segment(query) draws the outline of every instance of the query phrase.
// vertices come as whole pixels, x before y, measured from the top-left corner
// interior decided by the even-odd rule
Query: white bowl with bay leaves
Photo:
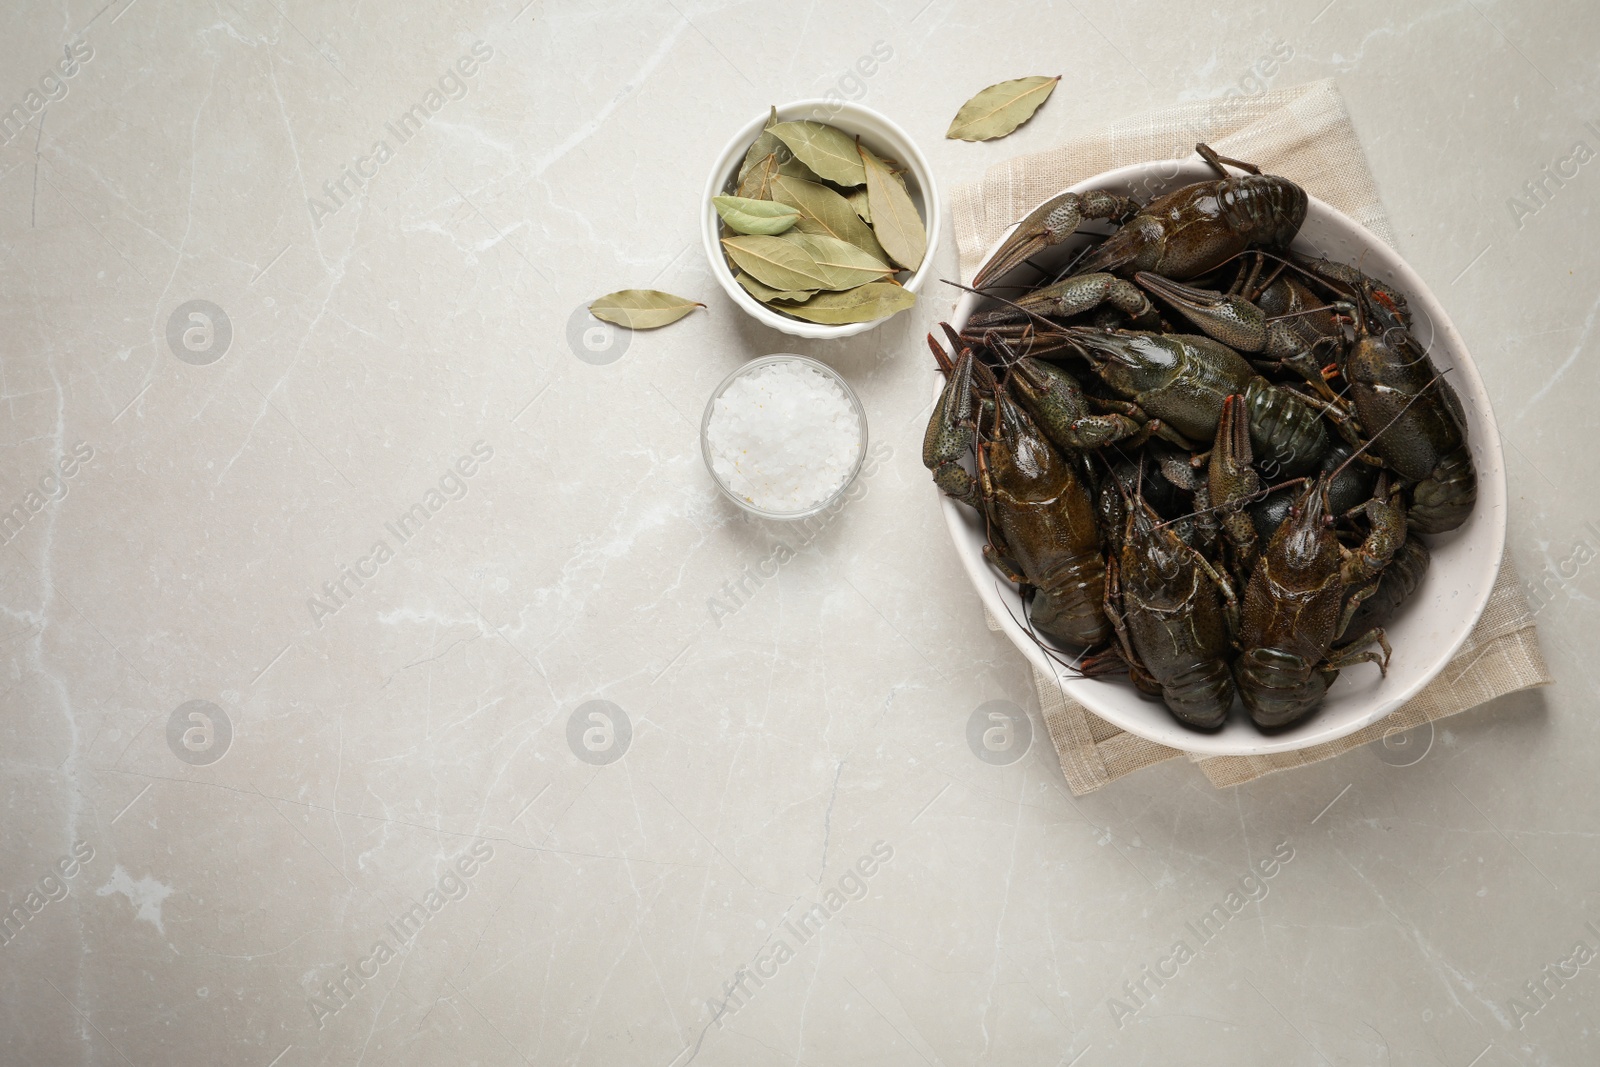
[[[790,335],[815,339],[840,338],[859,334],[885,321],[891,313],[863,321],[809,321],[800,314],[823,320],[867,313],[877,305],[902,310],[932,274],[932,256],[941,231],[940,205],[928,161],[904,130],[880,113],[853,103],[806,99],[779,106],[754,118],[734,134],[713,165],[702,200],[702,238],[713,275],[732,301],[761,323]],[[876,228],[851,207],[849,216],[829,221],[852,188],[858,189],[863,212],[869,186],[837,167],[849,167],[848,161],[830,160],[822,146],[820,182],[806,180],[807,166],[786,166],[775,178],[785,200],[798,203],[796,224],[778,234],[740,234],[727,226],[712,199],[740,194],[739,176],[753,145],[776,119],[777,123],[808,124],[804,130],[791,126],[785,132],[802,134],[818,123],[842,132],[852,150],[858,141],[876,161],[887,162],[922,224],[922,254],[914,257],[917,234],[911,225],[912,256],[907,253],[904,236],[892,232],[887,246],[878,241],[892,215]],[[783,244],[797,244],[815,250],[821,242],[837,249],[836,241],[857,246],[878,242],[869,254],[884,263],[880,272],[853,253],[842,269],[820,253],[813,257],[826,271],[844,270],[843,276],[801,278],[783,274],[784,264],[769,268],[769,286],[741,267],[742,285],[723,245],[724,236],[740,240],[746,264],[762,261],[768,248],[793,255]],[[902,258],[915,258],[915,269],[908,269],[883,250],[892,245]],[[904,294],[877,287],[890,282],[903,288]],[[757,298],[745,285],[764,295],[770,303]]]

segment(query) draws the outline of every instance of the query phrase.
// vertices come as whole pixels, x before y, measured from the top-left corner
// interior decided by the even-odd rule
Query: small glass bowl
[[[863,464],[868,442],[868,427],[863,407],[854,391],[841,375],[822,362],[794,353],[779,353],[758,358],[738,368],[722,380],[708,400],[702,419],[700,437],[703,461],[714,482],[725,496],[747,512],[765,519],[790,520],[806,518],[825,510],[838,501],[854,482]],[[780,362],[789,362],[803,364],[831,378],[838,384],[854,410],[860,427],[860,444],[849,474],[833,492],[816,504],[799,511],[787,512],[772,511],[758,507],[734,492],[719,476],[714,466],[708,431],[717,401],[734,381],[763,367]]]

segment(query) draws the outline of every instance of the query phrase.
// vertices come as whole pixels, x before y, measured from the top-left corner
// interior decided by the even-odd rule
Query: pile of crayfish
[[[1295,183],[1199,146],[1198,152],[1221,176],[1164,194],[1145,205],[1106,191],[1061,194],[1030,212],[973,282],[985,299],[960,332],[943,325],[950,348],[928,339],[946,381],[927,428],[923,457],[941,491],[979,510],[987,528],[986,558],[1025,595],[1028,630],[1052,655],[1078,649],[1070,665],[1088,676],[1126,671],[1141,692],[1160,697],[1179,722],[1204,731],[1222,727],[1237,695],[1257,727],[1282,728],[1313,712],[1343,667],[1372,662],[1386,675],[1392,650],[1382,627],[1421,581],[1430,557],[1421,535],[1444,533],[1465,523],[1476,501],[1476,480],[1461,403],[1415,336],[1405,296],[1350,265],[1310,257],[1289,249],[1306,216],[1307,196]],[[1116,229],[1036,285],[1005,284],[1022,267],[1093,219]]]

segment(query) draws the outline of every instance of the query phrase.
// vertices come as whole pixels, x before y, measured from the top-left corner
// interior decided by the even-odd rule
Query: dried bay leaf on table
[[[805,250],[813,260],[819,273],[826,281],[820,288],[832,290],[844,290],[871,282],[881,281],[895,273],[895,268],[860,247],[827,235],[802,233],[795,230],[772,240],[792,242]]]
[[[803,302],[814,296],[817,290],[811,289],[789,290],[780,290],[767,286],[746,273],[738,272],[735,280],[749,293],[759,301],[767,303],[777,300]]]
[[[721,244],[740,269],[770,288],[787,291],[831,288],[832,275],[820,266],[811,252],[796,242],[794,230],[783,236],[743,236],[723,238]]]
[[[919,213],[904,185],[893,176],[886,164],[861,144],[859,150],[864,166],[868,199],[873,220],[872,229],[880,244],[894,263],[913,271],[920,267],[926,252],[927,242],[926,231]]]
[[[865,175],[853,137],[834,127],[807,120],[780,123],[770,128],[772,133],[781,140],[800,161],[824,179],[849,188],[865,183]]]
[[[772,183],[773,199],[799,209],[801,217],[795,228],[798,232],[829,236],[857,246],[887,263],[888,257],[870,227],[864,223],[844,198],[826,186],[779,174]]]
[[[601,297],[589,304],[589,312],[599,319],[632,329],[649,329],[664,326],[678,320],[704,304],[656,290],[621,290]]]
[[[916,295],[901,286],[884,282],[874,282],[840,292],[820,293],[804,304],[791,305],[775,304],[775,309],[805,320],[822,324],[836,325],[877,320],[897,313],[915,305]]]
[[[777,235],[793,227],[800,217],[800,210],[791,205],[770,200],[756,200],[733,196],[718,196],[712,198],[713,205],[728,227],[740,234],[761,235]]]
[[[962,105],[947,132],[947,138],[980,141],[1006,136],[1029,119],[1051,94],[1061,77],[1035,76],[1001,82],[984,89]]]

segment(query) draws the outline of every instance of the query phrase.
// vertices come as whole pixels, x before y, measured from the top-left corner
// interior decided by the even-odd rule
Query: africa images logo
[[[168,747],[178,759],[192,766],[207,766],[220,760],[228,751],[233,737],[231,720],[224,710],[213,702],[201,699],[186,701],[173,711],[169,717],[167,732]]]
[[[603,766],[620,760],[626,752],[632,740],[631,721],[625,711],[612,701],[595,699],[576,707],[568,719],[567,736],[569,747],[578,759],[595,766]]]
[[[83,65],[94,58],[94,49],[85,39],[64,46],[62,59],[57,61],[54,69],[48,71],[38,79],[38,89],[29,88],[19,103],[0,115],[0,145],[8,144],[31,124],[33,117],[42,113],[48,104],[66,98],[70,88],[68,81],[79,73]]]
[[[29,922],[49,904],[65,899],[70,893],[70,882],[95,855],[94,847],[80,840],[73,845],[69,854],[60,858],[51,870],[40,878],[34,887],[25,894],[20,905],[7,904],[7,910],[0,912],[0,945],[8,945],[20,935]]]
[[[8,543],[20,534],[36,514],[44,510],[48,504],[64,499],[70,488],[69,482],[83,466],[93,460],[96,454],[94,448],[86,442],[80,440],[69,453],[62,454],[54,470],[49,470],[37,481],[37,489],[31,488],[6,511],[0,504],[0,543]]]
[[[1007,766],[1023,758],[1031,746],[1033,733],[1031,720],[1026,712],[1014,703],[1004,700],[991,700],[978,707],[969,716],[967,730],[968,747],[981,761],[997,766]]]
[[[381,567],[396,558],[400,548],[416,537],[426,523],[450,502],[464,498],[469,492],[469,481],[494,455],[493,447],[480,439],[472,446],[470,455],[463,455],[439,478],[437,488],[429,487],[418,503],[413,504],[393,521],[384,523],[385,530],[394,537],[394,545],[385,537],[378,538],[367,553],[348,565],[340,564],[338,577],[322,584],[323,598],[313,595],[307,599],[307,607],[314,625],[320,629],[325,619],[335,615],[380,574]]]
[[[185,302],[173,310],[166,324],[166,337],[169,348],[176,358],[193,366],[207,366],[220,360],[229,350],[233,336],[231,320],[222,308],[209,300],[196,299]]]
[[[407,953],[430,921],[450,903],[465,899],[470,893],[472,878],[494,858],[494,849],[487,841],[478,841],[454,859],[420,901],[412,901],[410,906],[383,928],[383,935],[375,939],[369,952],[354,962],[342,965],[333,978],[325,979],[305,1001],[318,1030],[325,1028],[328,1020],[357,998],[368,982],[376,979],[385,965]]]
[[[706,1000],[706,1005],[719,1029],[749,1002],[755,992],[777,976],[782,966],[796,957],[798,949],[820,934],[830,920],[844,910],[848,903],[865,898],[869,891],[869,880],[894,858],[895,850],[887,841],[879,840],[825,890],[820,899],[791,919],[785,918],[756,954],[749,966],[739,967],[724,985],[722,1000]]]
[[[473,43],[469,55],[463,56],[437,80],[437,87],[430,87],[419,102],[413,104],[384,127],[398,145],[403,145],[421,133],[426,124],[444,108],[447,101],[459,101],[469,94],[470,82],[464,80],[476,75],[480,64],[488,62],[494,55],[493,48],[481,40]],[[311,196],[306,200],[315,229],[320,228],[325,217],[333,215],[365,188],[366,183],[377,176],[380,167],[394,158],[395,152],[388,139],[379,138],[373,142],[370,152],[343,166],[338,177],[323,181],[321,188],[326,201]]]

